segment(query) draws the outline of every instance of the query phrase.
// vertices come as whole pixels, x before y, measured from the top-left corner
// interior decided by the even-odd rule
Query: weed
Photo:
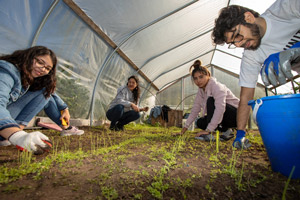
[[[142,194],[134,194],[134,199],[140,200],[141,198],[142,200]]]
[[[286,198],[286,192],[290,181],[295,169],[295,167],[294,165],[289,175],[288,179],[285,184],[284,190],[282,196],[282,200],[285,200]]]
[[[20,164],[25,166],[30,165],[32,158],[32,152],[26,151],[21,151],[23,152],[18,151],[19,161]]]
[[[239,174],[237,185],[238,185],[238,190],[244,190],[243,187],[242,182],[241,184],[243,175],[244,164],[244,160],[242,163],[242,168]]]
[[[2,191],[5,193],[12,193],[20,191],[25,189],[29,189],[32,187],[30,186],[25,186],[27,185],[23,186],[17,186],[13,185],[9,185]]]
[[[113,200],[118,198],[118,192],[113,188],[107,187],[105,186],[101,188],[102,194],[105,198],[109,200]]]
[[[219,151],[219,132],[217,129],[216,134],[216,152],[218,155]]]
[[[212,189],[210,185],[209,184],[208,182],[205,186],[205,190],[206,188],[208,192],[211,193],[212,193]]]

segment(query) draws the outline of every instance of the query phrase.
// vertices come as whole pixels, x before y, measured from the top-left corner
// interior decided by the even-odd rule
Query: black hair
[[[51,50],[46,47],[42,46],[35,46],[30,48],[22,50],[15,50],[12,54],[0,56],[0,60],[4,60],[13,64],[20,70],[22,86],[26,89],[29,85],[31,91],[36,91],[45,88],[44,96],[49,98],[54,91],[56,87],[56,69],[57,59],[55,53]],[[36,57],[45,55],[49,55],[51,59],[53,64],[52,68],[47,75],[41,77],[35,78],[31,76],[33,62]]]
[[[137,76],[132,75],[132,77],[131,75],[128,79],[129,82],[130,79],[134,79],[135,80],[137,84],[136,88],[134,88],[132,92],[133,94],[134,99],[136,104],[138,103],[138,99],[140,98],[140,93],[139,80]],[[128,85],[128,82],[127,83]]]
[[[202,64],[200,60],[196,60],[192,66],[191,66],[189,70],[191,72],[192,80],[193,78],[195,73],[198,72],[205,75],[210,76],[211,76],[210,72],[207,68],[207,67],[200,65]]]
[[[251,9],[242,6],[236,5],[232,5],[221,9],[219,16],[215,21],[215,26],[212,33],[212,38],[214,43],[217,44],[223,44],[226,40],[224,33],[232,31],[233,27],[237,26],[239,24],[244,24],[242,25],[250,24],[245,21],[245,17],[243,13],[250,12],[253,14],[255,18],[257,18],[261,15],[255,11]]]

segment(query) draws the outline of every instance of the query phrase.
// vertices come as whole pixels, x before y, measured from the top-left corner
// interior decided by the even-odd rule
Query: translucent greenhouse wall
[[[183,113],[189,113],[193,105],[195,96],[198,91],[198,87],[193,83],[191,77],[187,76],[174,84],[168,87],[164,91],[157,93],[157,98],[156,104],[161,105],[167,105],[173,109],[177,109],[183,110]],[[214,75],[213,75],[217,80],[225,85],[239,98],[240,92],[240,87],[238,84],[238,77],[234,77],[232,74],[222,70],[216,68],[218,67],[214,67],[213,70],[209,68],[210,71],[213,71]],[[255,94],[254,99],[262,98],[266,96],[265,89],[266,88],[258,86],[255,90]],[[252,118],[250,118],[252,128],[257,128],[253,122]],[[270,91],[268,95],[274,95]],[[182,80],[184,86],[182,87]],[[182,91],[184,95],[182,98]],[[184,87],[184,93],[182,90]],[[183,101],[183,107],[181,104]]]
[[[220,9],[229,4],[230,0],[150,0],[128,0],[124,1],[114,0],[0,0],[0,54],[8,54],[18,49],[23,49],[38,45],[46,46],[54,51],[59,59],[57,71],[57,92],[68,104],[72,118],[90,119],[89,121],[106,119],[105,113],[110,103],[115,96],[118,88],[126,83],[129,76],[135,75],[139,77],[142,90],[140,106],[154,106],[154,102],[168,105],[172,108],[190,110],[197,89],[186,76],[190,65],[195,59],[200,59],[204,65],[214,64],[237,74],[239,70],[231,65],[222,66],[212,62],[218,53],[211,40],[211,33],[214,26],[214,21],[218,14]],[[224,81],[238,96],[239,90],[233,74],[226,74],[215,69],[215,75],[220,82]],[[177,82],[157,95],[155,94],[173,82]],[[262,90],[258,89],[255,97],[259,97]],[[234,1],[241,4],[246,1]]]
[[[97,34],[68,6],[62,1],[16,1],[1,1],[0,15],[1,19],[0,27],[2,36],[0,50],[0,54],[8,54],[18,49],[24,49],[36,45],[46,46],[55,52],[59,60],[57,70],[57,92],[68,105],[70,112],[72,118],[88,119],[92,115],[94,120],[100,120],[106,118],[105,114],[111,101],[115,96],[118,88],[126,83],[129,76],[138,75],[142,89],[143,98],[140,102],[141,106],[149,103],[147,99],[152,97],[156,90],[142,77],[137,74],[137,71],[122,58]],[[109,61],[104,65],[110,55],[111,56]],[[146,92],[143,90],[148,86]]]

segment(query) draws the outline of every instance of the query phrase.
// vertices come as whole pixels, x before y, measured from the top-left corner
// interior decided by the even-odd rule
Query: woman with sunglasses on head
[[[218,82],[215,78],[211,77],[209,70],[205,67],[201,65],[201,61],[197,59],[191,67],[190,72],[192,69],[192,80],[199,88],[198,92],[195,99],[191,112],[187,120],[185,125],[180,134],[184,134],[187,130],[189,126],[193,123],[202,110],[202,116],[196,122],[198,127],[203,130],[196,134],[196,138],[198,139],[207,141],[214,140],[214,137],[210,134],[216,130],[218,130],[222,133],[220,137],[225,140],[230,140],[233,136],[231,128],[236,128],[236,120],[237,110],[239,99],[224,85]]]
[[[112,101],[108,110],[106,113],[107,118],[111,121],[110,128],[110,130],[121,131],[124,129],[124,125],[125,125],[140,118],[140,116],[139,112],[143,111],[147,112],[148,111],[148,107],[139,108],[138,105],[139,100],[140,96],[140,92],[139,81],[138,77],[134,76],[130,76],[126,85],[119,88],[118,88],[116,97]]]
[[[22,130],[27,126],[31,119],[43,109],[45,109],[46,114],[60,126],[62,117],[68,121],[70,117],[66,104],[62,101],[60,97],[54,93],[56,86],[56,77],[55,79],[57,59],[55,53],[51,50],[42,46],[36,46],[23,50],[18,50],[9,55],[0,56],[0,140],[1,146],[6,146],[10,144],[16,145],[21,150],[25,149],[29,151],[33,151],[36,154],[40,154],[47,150],[52,146],[49,140],[49,138],[40,132],[28,133]],[[64,129],[62,133],[72,129],[68,126],[61,126]],[[83,131],[76,130],[78,133],[83,134]]]

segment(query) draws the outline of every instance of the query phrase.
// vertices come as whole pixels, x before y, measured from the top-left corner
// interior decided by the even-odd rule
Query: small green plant
[[[289,184],[292,176],[294,172],[295,168],[295,167],[294,165],[289,175],[288,179],[285,184],[284,191],[283,190],[282,200],[285,200],[286,198],[286,192]]]
[[[209,184],[208,182],[205,186],[205,189],[207,189],[209,193],[212,193],[212,189],[210,185]]]
[[[219,151],[219,132],[217,129],[216,134],[216,152],[218,155]]]
[[[243,160],[242,164],[242,168],[239,174],[237,185],[238,185],[238,190],[243,190],[242,178],[243,176],[244,162]]]
[[[101,188],[102,194],[105,198],[109,200],[113,200],[118,198],[118,192],[113,188],[107,187],[105,186]]]
[[[134,194],[134,199],[140,200],[141,198],[142,200],[142,194],[138,193],[140,194]]]
[[[155,182],[152,183],[151,186],[148,186],[147,189],[151,194],[153,196],[158,199],[163,199],[163,192],[167,190],[169,188],[169,184],[164,184],[161,177],[159,177],[159,179]]]
[[[25,150],[21,152],[19,151],[18,150],[19,160],[19,161],[21,165],[26,165],[24,166],[29,165],[30,165],[30,164],[32,160],[32,152],[30,152]]]

